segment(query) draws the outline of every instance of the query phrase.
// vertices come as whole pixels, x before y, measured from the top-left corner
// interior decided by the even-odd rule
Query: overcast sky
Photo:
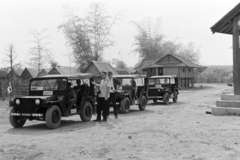
[[[62,32],[58,30],[58,26],[63,23],[66,18],[64,6],[75,8],[75,12],[80,16],[85,16],[91,2],[100,2],[104,3],[107,10],[110,13],[115,10],[121,11],[124,16],[112,30],[112,35],[111,39],[115,41],[115,46],[106,49],[104,53],[104,59],[109,60],[116,58],[121,59],[120,51],[122,54],[122,60],[129,66],[134,66],[138,61],[138,57],[131,52],[133,49],[134,37],[137,33],[136,27],[129,22],[134,21],[141,21],[148,16],[152,19],[161,18],[161,32],[165,35],[168,40],[176,40],[185,44],[191,42],[200,48],[201,55],[200,62],[204,65],[232,65],[232,36],[217,33],[212,34],[210,27],[216,23],[221,18],[230,10],[240,2],[236,0],[149,0],[20,0],[0,0],[0,67],[3,67],[2,61],[4,58],[4,51],[10,43],[14,44],[18,57],[18,61],[26,60],[31,46],[30,40],[33,39],[29,33],[32,30],[37,30],[48,29],[47,33],[50,38],[52,52],[57,62],[61,65],[69,65],[68,59],[65,55],[72,50],[65,45],[66,40]]]

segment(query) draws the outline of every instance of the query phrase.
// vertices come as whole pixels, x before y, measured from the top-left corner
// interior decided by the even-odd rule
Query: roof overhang
[[[232,34],[232,26],[233,18],[239,16],[240,14],[240,3],[239,3],[223,17],[216,23],[210,28],[214,35],[215,32],[220,33],[228,34]]]
[[[90,73],[82,73],[80,74],[64,74],[60,75],[62,74],[47,75],[35,78],[33,79],[44,79],[59,78],[67,78],[71,80],[84,79],[92,78],[92,74]]]
[[[168,78],[176,78],[178,76],[174,75],[164,75],[162,76],[153,76],[149,78],[151,79],[155,79]]]
[[[147,76],[146,75],[134,74],[131,74],[127,75],[113,75],[114,78],[135,78],[133,79],[140,78],[146,78]]]

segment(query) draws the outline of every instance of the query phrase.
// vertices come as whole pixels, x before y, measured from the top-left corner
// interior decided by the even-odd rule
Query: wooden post
[[[238,25],[239,17],[234,17],[233,22],[233,73],[234,89],[234,95],[240,95],[240,64],[239,41],[239,34],[238,27],[239,29]]]

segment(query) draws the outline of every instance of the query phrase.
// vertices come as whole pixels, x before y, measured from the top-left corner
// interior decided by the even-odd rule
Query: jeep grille
[[[20,112],[25,113],[36,113],[37,108],[38,108],[35,103],[35,99],[20,99],[21,103],[19,108],[20,110]]]
[[[159,94],[159,93],[158,89],[149,89],[148,96],[158,96]]]

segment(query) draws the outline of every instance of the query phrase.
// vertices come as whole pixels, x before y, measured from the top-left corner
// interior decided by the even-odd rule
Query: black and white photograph
[[[240,1],[234,0],[104,0],[0,0],[0,160],[240,160],[240,77]]]

